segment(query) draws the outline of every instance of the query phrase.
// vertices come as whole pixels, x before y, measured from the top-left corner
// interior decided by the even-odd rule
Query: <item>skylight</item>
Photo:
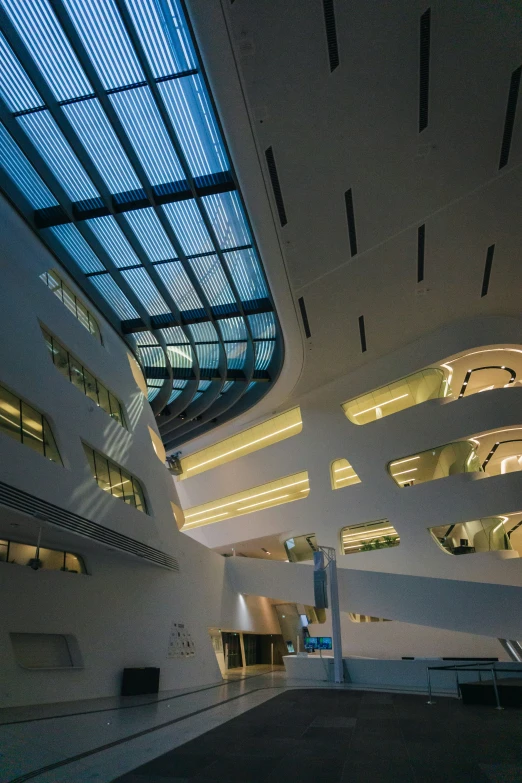
[[[0,186],[80,286],[113,323],[121,322],[121,332],[141,361],[156,414],[168,406],[159,423],[165,442],[172,444],[190,430],[228,419],[242,396],[255,403],[278,375],[282,358],[282,340],[274,308],[190,28],[181,0],[4,0],[0,8]]]

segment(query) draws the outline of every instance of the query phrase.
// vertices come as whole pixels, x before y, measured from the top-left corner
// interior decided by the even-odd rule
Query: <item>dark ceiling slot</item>
[[[306,309],[303,297],[299,297],[298,301],[304,328],[306,337],[309,338],[311,337],[311,333]]]
[[[495,246],[494,244],[488,248],[487,253],[484,271],[483,282],[482,286],[481,297],[487,296],[489,284],[494,254]]]
[[[364,353],[367,349],[366,342],[365,330],[364,317],[362,314],[358,319],[359,323],[359,327],[361,347],[361,351]]]
[[[506,113],[503,137],[499,165],[499,169],[503,168],[508,162],[514,125],[517,103],[522,71],[522,65],[512,73],[511,78]]]
[[[429,82],[430,54],[430,29],[431,9],[428,8],[420,18],[420,48],[419,71],[419,132],[423,131],[428,125]]]
[[[274,196],[279,216],[281,226],[283,227],[287,224],[287,220],[283,198],[276,166],[272,147],[269,147],[265,152],[266,159]]]
[[[334,0],[323,0],[324,17],[328,50],[330,69],[332,73],[339,66],[339,57],[334,5]]]
[[[425,226],[424,224],[418,227],[418,237],[417,260],[417,281],[420,282],[424,280],[424,264],[425,242]]]
[[[350,246],[351,257],[357,255],[357,242],[355,222],[352,191],[350,188],[345,194],[345,199],[348,227]]]

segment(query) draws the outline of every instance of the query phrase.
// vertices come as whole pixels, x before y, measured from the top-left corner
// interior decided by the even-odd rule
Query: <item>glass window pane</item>
[[[111,416],[123,426],[123,423],[121,415],[121,407],[119,401],[109,391],[109,399],[111,411]]]
[[[84,375],[83,370],[83,366],[73,357],[69,355],[70,371],[71,381],[81,392],[85,394]]]
[[[101,455],[96,452],[94,452],[96,474],[98,485],[101,488],[105,491],[110,491],[110,479],[108,461]]]
[[[78,300],[76,300],[77,314],[77,318],[82,324],[85,328],[89,329],[89,315],[86,307]]]
[[[43,431],[45,456],[49,459],[59,464],[63,464],[51,429],[46,419],[43,416]]]
[[[36,550],[35,545],[27,545],[11,541],[9,548],[9,562],[24,566],[29,565],[30,561],[35,558]]]
[[[98,404],[97,382],[94,376],[92,375],[84,368],[85,393],[91,400]]]
[[[43,569],[50,570],[62,570],[64,565],[64,552],[45,548],[40,548],[39,557]]]
[[[133,484],[136,506],[137,510],[146,511],[146,505],[143,491],[139,482],[134,478],[132,482]]]
[[[8,541],[6,540],[0,540],[0,562],[6,562],[7,560],[8,546]]]
[[[63,298],[63,302],[66,307],[70,310],[72,314],[76,317],[76,297],[68,286],[62,281]]]
[[[46,275],[46,284],[55,295],[63,302],[63,292],[60,278],[58,276],[53,270],[49,270]]]
[[[86,573],[85,566],[82,559],[77,555],[70,553],[65,553],[65,570],[74,573]]]
[[[131,505],[136,506],[136,502],[134,494],[132,478],[124,469],[121,469],[123,492],[124,490],[124,499],[126,503]]]
[[[22,442],[27,445],[38,453],[44,455],[44,446],[42,416],[40,413],[26,403],[22,402]]]
[[[53,339],[53,357],[54,363],[60,372],[70,381],[69,357],[68,352],[57,341]]]
[[[123,498],[123,490],[122,479],[119,467],[113,463],[109,461],[109,465],[111,488],[112,494],[116,497]]]
[[[97,386],[98,386],[98,390],[99,404],[102,409],[110,415],[111,412],[109,398],[109,393],[107,389],[98,381]]]
[[[52,342],[52,338],[51,336],[46,330],[42,328],[42,335],[43,333],[45,343],[54,361],[54,359]]]
[[[0,386],[0,432],[9,436],[21,442],[21,428],[20,405],[20,400],[10,392]]]
[[[96,480],[96,468],[94,456],[94,451],[90,447],[85,444],[83,444],[84,451],[88,461],[92,475]]]
[[[89,324],[88,328],[93,335],[96,336],[101,343],[102,341],[101,333],[98,324],[94,318],[88,313],[89,320]]]

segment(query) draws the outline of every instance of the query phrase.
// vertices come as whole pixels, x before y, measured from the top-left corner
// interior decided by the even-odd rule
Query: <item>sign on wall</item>
[[[187,658],[195,655],[195,649],[194,642],[184,623],[172,622],[168,647],[167,658]]]

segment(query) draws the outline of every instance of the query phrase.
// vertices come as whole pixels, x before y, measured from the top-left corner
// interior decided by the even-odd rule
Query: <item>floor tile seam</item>
[[[223,701],[219,704],[207,706],[188,714],[173,719],[153,727],[148,728],[128,736],[80,753],[54,763],[46,765],[40,768],[13,778],[4,783],[23,783],[47,772],[54,770],[112,748],[162,729],[213,709],[217,709],[222,706],[229,703],[267,689],[259,688],[243,694],[239,694]]]
[[[221,687],[233,685],[241,682],[270,674],[270,672],[267,672],[236,679],[229,682],[225,681],[208,686],[205,686],[182,694],[178,694],[168,697],[138,704],[117,706],[58,715],[54,715],[23,719],[12,721],[0,722],[0,729],[4,726],[8,726],[50,720],[54,720],[113,711],[139,708],[181,698]]]

